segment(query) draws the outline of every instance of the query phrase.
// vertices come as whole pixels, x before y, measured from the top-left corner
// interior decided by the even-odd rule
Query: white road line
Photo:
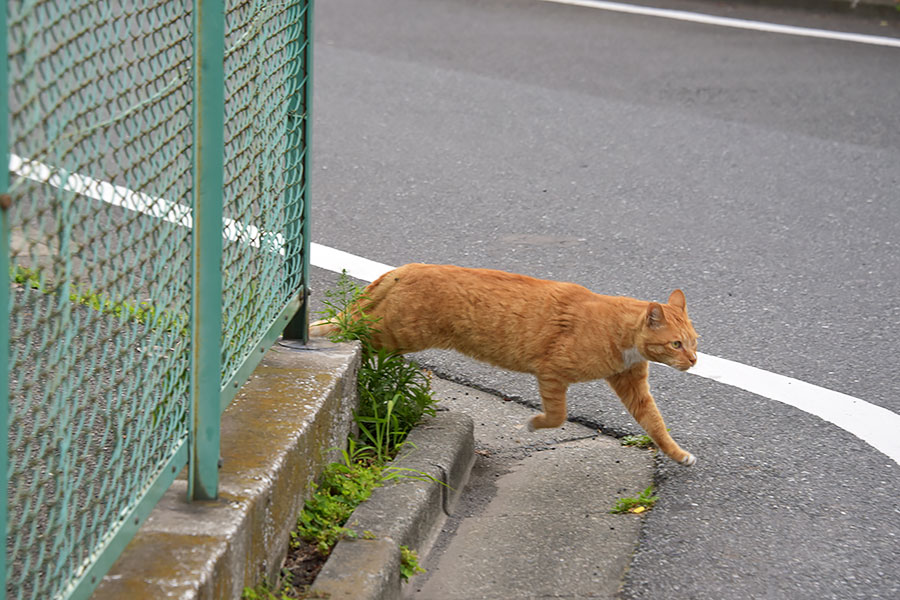
[[[853,434],[900,464],[900,415],[854,397],[743,364],[709,355],[700,354],[698,363],[689,373],[745,390],[758,395],[790,405],[821,418]],[[189,207],[78,174],[69,174],[43,163],[11,155],[10,171],[19,176],[190,228],[192,224]],[[310,262],[314,266],[339,273],[345,269],[351,277],[371,282],[394,267],[312,242]],[[284,254],[284,238],[278,233],[269,232],[226,218],[223,222],[223,238]]]
[[[380,263],[339,250],[311,242],[310,261],[314,266],[339,273],[345,270],[349,276],[368,282],[372,282],[385,273],[396,268],[391,266]]]
[[[764,32],[842,41],[900,48],[900,39],[882,36],[859,34],[786,25],[750,20],[716,16],[680,10],[665,9],[600,0],[541,0],[546,2],[599,9],[603,10],[712,25]]]
[[[152,196],[124,187],[76,173],[68,173],[58,168],[37,161],[10,154],[9,171],[21,177],[123,208],[145,214],[187,228],[192,228],[191,207],[158,197]],[[244,243],[251,246],[284,254],[284,237],[281,233],[264,232],[255,226],[245,224],[229,218],[223,218],[223,237],[228,241]]]
[[[864,441],[900,465],[900,415],[878,406],[848,395],[757,368],[714,356],[700,353],[698,363],[688,373],[751,392],[757,395],[789,405],[816,416],[845,430]],[[370,282],[394,268],[390,266],[318,244],[312,244],[310,262],[314,266],[338,273],[344,270],[353,277]]]
[[[700,353],[697,364],[688,373],[713,380],[748,391],[757,395],[784,403],[816,416],[841,428],[866,442],[900,464],[900,415],[855,397],[740,363]]]

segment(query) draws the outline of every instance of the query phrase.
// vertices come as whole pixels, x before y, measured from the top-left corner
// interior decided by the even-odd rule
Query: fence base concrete
[[[240,598],[244,585],[253,585],[265,576],[274,582],[287,550],[289,535],[309,493],[309,483],[317,477],[323,465],[339,458],[335,448],[344,446],[352,423],[352,411],[357,406],[356,375],[359,364],[359,349],[357,344],[336,344],[315,340],[305,350],[274,345],[223,415],[221,435],[222,466],[220,472],[218,501],[188,503],[185,472],[176,480],[92,596],[99,600],[179,598],[183,599]]]
[[[460,413],[438,412],[436,416],[427,418],[409,434],[406,444],[392,464],[413,477],[402,477],[374,490],[368,500],[357,507],[348,520],[346,526],[357,533],[359,539],[341,538],[312,586],[312,592],[332,600],[398,600],[401,596],[400,569],[400,545],[422,552],[422,558],[437,536],[446,516],[450,515],[466,483],[475,460],[474,447],[474,426],[472,418]]]

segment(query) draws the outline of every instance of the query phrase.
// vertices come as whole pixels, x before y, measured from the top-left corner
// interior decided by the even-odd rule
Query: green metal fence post
[[[6,195],[9,185],[8,110],[8,76],[7,55],[5,51],[0,59],[0,80],[2,87],[0,94],[0,160],[5,161],[0,171],[0,237],[0,271],[5,279],[9,277],[9,223],[8,219],[9,199]],[[0,442],[0,471],[8,478],[9,384],[8,378],[9,364],[9,284],[7,279],[0,290],[0,422],[3,428],[2,444]],[[0,529],[7,538],[7,525],[8,495],[5,488],[0,495]],[[0,12],[0,48],[7,49],[7,12],[5,7]],[[7,551],[3,550],[0,560],[0,588],[6,590],[6,576],[7,570],[6,557]]]
[[[223,186],[224,152],[224,8],[222,0],[194,0],[193,11],[194,56],[193,60],[194,122],[193,168],[192,307],[191,423],[188,495],[191,500],[215,499],[217,495],[220,427],[222,316]]]
[[[308,0],[302,19],[303,37],[295,43],[305,45],[302,68],[295,73],[295,96],[290,127],[301,127],[302,147],[294,148],[294,152],[303,152],[302,167],[302,175],[298,184],[302,186],[300,197],[302,208],[300,219],[301,255],[301,274],[300,289],[302,306],[284,329],[283,336],[287,339],[300,339],[304,344],[308,342],[309,302],[310,239],[310,170],[312,115],[313,14],[314,0]]]

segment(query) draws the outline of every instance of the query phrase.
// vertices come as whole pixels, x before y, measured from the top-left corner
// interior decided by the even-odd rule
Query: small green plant
[[[10,273],[12,281],[17,284],[26,285],[33,289],[42,289],[39,272],[32,269],[20,266],[15,266],[10,268]]]
[[[313,484],[313,495],[307,500],[299,517],[297,527],[291,534],[293,540],[292,545],[297,546],[301,540],[315,545],[319,553],[326,556],[341,537],[355,537],[354,531],[343,527],[347,520],[358,505],[367,499],[375,488],[381,485],[381,467],[365,462],[347,462],[348,454],[344,463],[332,463],[326,466],[318,484]]]
[[[429,475],[422,472],[393,465],[384,466],[373,459],[368,447],[358,445],[352,437],[348,442],[348,449],[342,451],[343,462],[332,463],[326,466],[318,484],[312,484],[313,494],[305,503],[295,530],[291,532],[292,546],[297,547],[301,541],[313,544],[322,556],[327,556],[337,541],[343,537],[357,538],[359,534],[344,526],[355,508],[369,497],[373,490],[387,482],[402,478],[435,480]],[[365,539],[374,539],[374,533],[365,530],[361,535]]]
[[[137,304],[122,300],[116,301],[81,284],[72,284],[68,299],[73,303],[85,306],[102,314],[112,315],[127,320],[149,325],[156,329],[172,332],[180,336],[187,336],[189,332],[189,323],[187,315],[168,310],[159,310],[149,302],[143,300]],[[42,281],[41,271],[17,265],[10,268],[10,277],[14,283],[27,286],[46,294],[58,293],[59,287],[48,281]]]
[[[360,369],[359,384],[361,394],[371,402],[377,403],[384,413],[388,403],[393,402],[392,413],[395,417],[395,425],[404,437],[425,415],[433,416],[435,412],[435,401],[432,397],[428,378],[416,363],[406,360],[400,355],[382,349],[377,351],[370,349]],[[378,407],[363,402],[361,408],[361,415],[373,417]]]
[[[399,450],[408,434],[424,415],[435,415],[435,409],[429,381],[415,363],[406,362],[402,356],[382,350],[369,350],[359,371],[358,391],[361,403],[354,416],[359,430],[359,438],[368,445],[378,462],[383,464]]]
[[[105,315],[112,315],[124,321],[138,322],[155,330],[167,332],[177,337],[186,338],[190,333],[189,318],[187,314],[165,309],[159,310],[149,302],[143,301],[136,304],[122,300],[117,301],[92,290],[88,286],[73,283],[69,286],[70,291],[68,295],[69,301]],[[60,293],[60,286],[47,279],[39,269],[33,269],[19,265],[10,266],[10,281],[48,295]],[[156,427],[172,396],[167,394],[152,410],[153,425]],[[170,381],[174,377],[187,378],[187,373],[170,370],[165,374]],[[170,383],[170,388],[178,386],[178,383]]]
[[[630,435],[624,436],[621,440],[621,445],[636,447],[644,449],[649,448],[653,446],[653,440],[647,434],[642,434],[640,435]]]
[[[283,570],[282,575],[282,585],[280,589],[276,590],[272,590],[267,580],[264,580],[252,588],[248,587],[244,587],[241,597],[242,600],[303,600],[299,597],[292,595],[291,575],[289,571]]]
[[[347,276],[346,270],[343,270],[337,284],[336,289],[330,289],[325,291],[324,309],[317,314],[322,320],[332,323],[337,327],[337,331],[328,337],[334,342],[341,342],[359,340],[366,344],[371,338],[377,319],[371,317],[358,308],[358,303],[367,299],[364,293],[364,289],[359,286]]]
[[[325,310],[321,311],[320,316],[336,325],[337,330],[330,338],[334,342],[356,340],[362,343],[362,359],[358,379],[360,406],[354,416],[359,429],[360,447],[367,450],[378,464],[384,464],[395,455],[407,435],[423,416],[435,414],[435,401],[431,394],[429,380],[416,363],[407,360],[401,355],[382,349],[375,349],[371,343],[377,321],[358,307],[366,299],[365,291],[351,281],[343,271],[335,291],[326,292]]]
[[[326,308],[319,315],[336,325],[337,331],[329,338],[335,342],[357,340],[362,344],[362,362],[359,372],[358,387],[361,403],[354,416],[359,430],[358,436],[348,438],[347,450],[342,450],[343,461],[327,465],[298,518],[297,527],[291,534],[291,548],[298,549],[304,544],[312,544],[322,557],[327,557],[338,540],[343,537],[371,539],[375,535],[368,531],[358,533],[345,526],[355,508],[369,497],[375,488],[398,478],[427,479],[434,481],[431,475],[389,463],[406,444],[406,436],[425,414],[434,415],[435,411],[428,378],[415,363],[407,362],[401,355],[374,348],[371,341],[376,321],[359,308],[360,300],[365,300],[364,291],[343,273],[335,291],[326,292]],[[405,580],[422,570],[415,552],[406,548],[402,550],[401,576]],[[271,600],[261,595],[260,600]]]
[[[639,435],[626,435],[621,440],[621,445],[626,446],[638,447],[642,449],[655,448],[655,443],[649,435],[643,434]],[[671,431],[668,427],[665,431]]]
[[[620,498],[609,513],[618,514],[631,512],[634,513],[640,513],[650,509],[658,501],[658,496],[653,494],[653,485],[648,487],[636,497],[630,497]]]
[[[401,544],[400,576],[403,581],[408,581],[409,578],[419,573],[423,573],[426,571],[419,565],[417,551],[412,550],[407,546]]]
[[[359,439],[366,444],[364,449],[370,453],[375,463],[382,464],[388,461],[394,449],[399,446],[399,441],[404,435],[397,425],[397,416],[392,412],[396,402],[396,398],[392,399],[383,407],[378,398],[366,393],[365,398],[361,400],[361,409],[354,414],[359,431]],[[363,402],[368,404],[368,415],[362,415]],[[366,390],[360,390],[362,394]]]

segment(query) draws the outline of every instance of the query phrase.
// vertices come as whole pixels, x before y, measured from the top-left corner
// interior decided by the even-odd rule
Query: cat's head
[[[666,304],[651,302],[645,314],[642,328],[638,341],[638,349],[645,358],[685,371],[697,363],[697,343],[698,335],[694,329],[687,314],[684,293],[676,288],[669,297]]]

